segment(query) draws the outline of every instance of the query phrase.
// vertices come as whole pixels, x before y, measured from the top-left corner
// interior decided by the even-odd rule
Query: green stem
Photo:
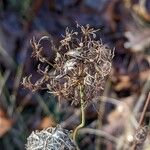
[[[80,101],[81,115],[81,122],[75,129],[73,133],[73,140],[76,141],[76,137],[78,130],[84,126],[85,124],[85,119],[84,106],[83,95],[84,97],[83,89],[81,85],[79,85],[80,95]]]

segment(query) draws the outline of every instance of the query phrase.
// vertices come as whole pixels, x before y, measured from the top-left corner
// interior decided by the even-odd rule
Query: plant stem
[[[139,126],[142,126],[142,122],[143,123],[146,112],[147,109],[150,101],[150,92],[149,92],[146,102],[145,102],[143,110],[139,121]]]
[[[81,122],[75,129],[73,133],[73,140],[76,141],[76,137],[78,130],[84,126],[85,124],[85,119],[84,106],[83,95],[84,97],[83,88],[80,84],[79,86],[80,94],[80,101],[81,115]]]
[[[150,91],[148,95],[148,96],[145,102],[141,116],[139,122],[139,128],[144,127],[144,124],[143,126],[144,122],[143,124],[144,120],[144,119],[146,112],[147,109],[150,101]],[[134,142],[133,149],[134,150],[138,149],[136,148],[137,144],[135,143]]]

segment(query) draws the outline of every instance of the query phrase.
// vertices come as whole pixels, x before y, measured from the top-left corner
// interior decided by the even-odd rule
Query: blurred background
[[[115,56],[113,60],[113,67],[110,75],[106,82],[102,100],[95,102],[95,105],[89,104],[86,108],[86,125],[80,132],[77,140],[80,148],[83,150],[129,150],[134,141],[134,136],[142,110],[150,89],[150,0],[0,0],[0,150],[21,150],[25,149],[25,144],[30,133],[34,130],[39,130],[59,124],[63,127],[69,130],[73,130],[80,122],[80,108],[72,106],[66,101],[58,103],[56,98],[45,90],[34,93],[28,90],[24,89],[21,85],[22,78],[27,75],[34,74],[33,82],[38,79],[37,68],[38,62],[31,57],[32,50],[29,41],[34,35],[37,39],[45,35],[52,35],[54,43],[58,43],[65,31],[65,27],[74,27],[77,22],[82,25],[88,24],[92,27],[99,28],[98,37],[102,39],[103,43],[108,45],[111,49],[115,48]],[[51,50],[49,41],[43,40],[43,45],[46,56],[53,60],[55,55]],[[150,103],[144,119],[143,124],[150,126]],[[150,150],[150,135],[147,131],[147,138],[141,149]]]

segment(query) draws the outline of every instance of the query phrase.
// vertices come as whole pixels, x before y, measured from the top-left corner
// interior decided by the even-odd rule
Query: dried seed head
[[[31,133],[31,134],[27,139],[26,149],[29,150],[76,150],[75,144],[73,143],[72,139],[70,139],[69,135],[69,131],[60,127],[60,126],[55,127],[57,128],[50,128],[40,131],[36,131]]]
[[[68,71],[69,71],[74,69],[76,62],[76,60],[75,59],[71,59],[67,61],[66,62],[63,67],[65,75]]]
[[[145,127],[140,127],[136,132],[134,138],[135,149],[138,150],[144,149],[143,148],[143,146],[148,134],[149,129],[148,126],[143,126]]]
[[[113,57],[113,51],[112,51],[104,45],[102,44],[101,40],[95,40],[97,30],[96,30],[88,25],[84,26],[77,24],[77,28],[81,31],[75,32],[66,27],[66,32],[64,37],[60,42],[60,46],[57,48],[55,48],[56,52],[55,64],[53,65],[54,69],[50,74],[49,69],[42,70],[38,68],[39,72],[44,75],[40,82],[36,82],[36,84],[31,84],[30,79],[26,78],[23,80],[23,84],[28,88],[36,90],[40,88],[44,85],[50,92],[57,96],[61,99],[65,99],[70,100],[74,103],[78,103],[79,99],[79,90],[78,88],[81,83],[84,90],[84,102],[90,101],[101,94],[105,81],[106,76],[108,75],[111,69],[111,61]],[[43,63],[47,63],[47,65],[51,65],[46,59],[41,56],[42,47],[38,41],[37,45],[34,39],[31,43],[34,50],[33,55],[39,60]],[[41,85],[41,81],[44,82]]]

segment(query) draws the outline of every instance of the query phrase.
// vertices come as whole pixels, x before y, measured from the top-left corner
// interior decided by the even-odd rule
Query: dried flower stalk
[[[81,111],[81,123],[74,131],[73,138],[75,141],[77,131],[84,126],[85,119],[84,112],[84,107],[87,102],[91,102],[95,98],[101,95],[105,81],[105,79],[110,72],[111,68],[111,61],[114,55],[113,51],[112,51],[104,45],[102,44],[101,40],[96,40],[96,32],[98,31],[88,25],[82,26],[77,23],[77,28],[78,32],[74,32],[73,30],[69,30],[69,28],[66,28],[65,34],[60,42],[60,46],[56,48],[53,43],[53,41],[49,38],[51,42],[52,48],[56,53],[55,63],[51,64],[43,55],[43,48],[41,44],[41,40],[49,37],[42,37],[37,43],[34,37],[31,41],[31,43],[33,50],[32,56],[42,63],[47,64],[47,67],[42,71],[40,64],[38,67],[38,72],[43,76],[33,84],[31,81],[31,75],[24,78],[22,84],[27,88],[33,91],[36,91],[40,89],[47,88],[49,91],[51,93],[58,97],[59,100],[69,100],[73,103],[76,104],[80,103]],[[49,66],[53,66],[53,71],[50,71]]]
[[[85,118],[84,107],[84,103],[83,99],[84,93],[81,91],[83,90],[81,85],[79,86],[80,92],[80,99],[81,113],[81,122],[75,129],[73,133],[73,140],[76,141],[76,137],[77,131],[85,125]]]

